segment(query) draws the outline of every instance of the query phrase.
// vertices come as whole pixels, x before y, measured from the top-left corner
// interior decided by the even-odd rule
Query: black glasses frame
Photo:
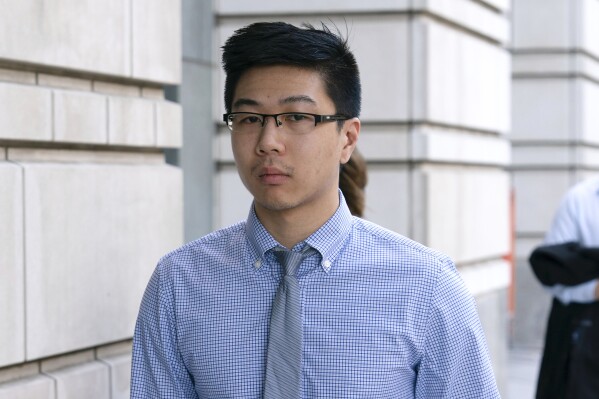
[[[320,123],[335,121],[346,120],[350,119],[350,117],[343,115],[338,114],[334,115],[323,115],[304,112],[287,112],[275,114],[264,114],[253,112],[233,112],[229,113],[223,114],[223,121],[226,123],[230,130],[232,130],[232,125],[230,124],[230,120],[231,116],[240,115],[246,115],[248,114],[262,116],[262,121],[261,126],[264,127],[267,117],[273,117],[277,126],[281,126],[282,122],[278,118],[279,116],[286,115],[309,115],[314,117],[314,126]]]

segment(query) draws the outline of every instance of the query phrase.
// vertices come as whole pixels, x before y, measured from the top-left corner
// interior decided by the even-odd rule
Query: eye
[[[298,113],[288,113],[290,114],[285,114],[285,121],[288,122],[300,123],[303,122],[312,122],[314,121],[314,117],[308,114]]]
[[[262,120],[260,116],[255,114],[244,114],[242,115],[238,115],[238,123],[243,124],[252,124],[261,123]]]

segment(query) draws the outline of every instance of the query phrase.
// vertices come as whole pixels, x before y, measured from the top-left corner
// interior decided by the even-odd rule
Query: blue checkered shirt
[[[298,250],[307,243],[319,252],[304,260],[297,273],[302,293],[303,330],[302,398],[462,398],[499,398],[483,333],[473,299],[465,287],[452,261],[445,256],[393,232],[352,216],[341,196],[341,206],[328,222],[293,250]],[[263,389],[269,321],[273,301],[282,273],[272,251],[278,244],[251,211],[246,221],[215,232],[175,250],[161,259],[146,289],[135,329],[131,389],[131,398],[261,398]]]

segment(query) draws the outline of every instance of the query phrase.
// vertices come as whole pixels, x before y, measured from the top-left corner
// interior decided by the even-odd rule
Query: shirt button
[[[259,259],[255,261],[254,264],[255,268],[257,269],[261,267],[262,263],[260,259]]]
[[[331,267],[331,262],[329,260],[325,260],[322,265],[325,270],[328,271]]]

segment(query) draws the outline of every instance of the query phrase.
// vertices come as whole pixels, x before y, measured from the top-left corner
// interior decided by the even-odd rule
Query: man
[[[237,31],[224,45],[226,123],[231,131],[232,147],[239,175],[254,199],[247,221],[213,233],[172,252],[161,259],[144,295],[134,337],[132,392],[134,398],[461,398],[499,398],[475,304],[449,258],[386,229],[352,216],[338,187],[340,166],[349,160],[360,132],[360,84],[357,64],[345,41],[328,29],[300,28],[284,23],[255,23]]]
[[[599,397],[599,294],[597,253],[599,253],[599,176],[578,183],[565,194],[545,238],[544,244],[535,250],[531,256],[530,261],[538,278],[554,296],[551,312],[548,323],[543,356],[537,387],[537,399],[561,397],[582,399]]]

